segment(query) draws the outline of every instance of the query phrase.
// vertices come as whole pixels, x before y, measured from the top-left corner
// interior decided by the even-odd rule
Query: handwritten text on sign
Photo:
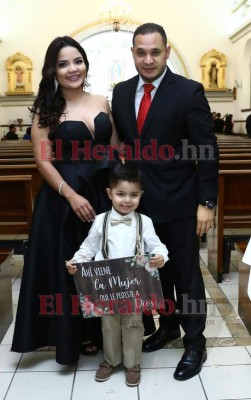
[[[119,313],[124,314],[130,314],[134,312],[140,312],[164,307],[163,301],[163,297],[158,270],[150,267],[148,256],[144,255],[138,256],[98,261],[94,261],[77,264],[77,272],[74,276],[75,283],[79,297],[81,307],[84,317],[94,317],[109,314]]]

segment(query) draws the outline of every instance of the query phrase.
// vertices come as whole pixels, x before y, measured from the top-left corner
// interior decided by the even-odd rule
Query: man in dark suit
[[[221,115],[222,114],[218,113],[216,114],[216,118],[214,119],[215,133],[223,133],[224,129],[224,121],[225,120],[221,119]]]
[[[199,373],[207,356],[204,335],[206,316],[205,290],[199,263],[199,237],[213,227],[218,186],[218,152],[210,110],[201,84],[172,73],[166,65],[170,50],[164,29],[156,24],[148,23],[138,27],[134,33],[132,52],[138,75],[124,82],[117,84],[113,92],[112,109],[115,124],[121,139],[124,143],[124,155],[139,167],[143,173],[144,194],[142,198],[141,210],[153,219],[156,231],[162,242],[166,244],[169,251],[170,261],[159,271],[164,295],[167,305],[165,310],[160,310],[160,328],[143,343],[143,351],[148,352],[162,348],[167,341],[180,336],[179,322],[185,333],[183,340],[185,352],[174,373],[174,377],[179,380],[186,380]],[[155,86],[151,90],[151,104],[141,131],[137,118],[146,89],[143,85],[151,83]],[[176,299],[173,293],[175,285]],[[139,119],[142,125],[142,114]]]
[[[246,127],[247,135],[250,139],[251,137],[251,114],[249,115],[248,116],[246,120]]]
[[[16,126],[14,124],[10,124],[12,125],[9,125],[9,133],[8,131],[5,137],[6,140],[17,140],[19,139],[17,134],[16,133]]]

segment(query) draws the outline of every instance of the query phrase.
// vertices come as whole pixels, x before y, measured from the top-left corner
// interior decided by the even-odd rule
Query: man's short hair
[[[167,37],[166,33],[164,29],[161,25],[154,23],[145,23],[136,28],[135,32],[134,32],[132,41],[134,47],[135,41],[135,37],[138,35],[143,35],[155,33],[157,32],[158,33],[161,35],[163,42],[166,47],[167,43]]]

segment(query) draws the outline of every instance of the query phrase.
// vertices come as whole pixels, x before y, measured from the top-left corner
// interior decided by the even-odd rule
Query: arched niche
[[[226,71],[227,59],[225,55],[214,49],[212,49],[203,55],[200,60],[201,74],[202,83],[206,91],[224,91],[229,90],[225,86],[225,75]]]
[[[110,26],[106,26],[95,23],[82,27],[71,35],[74,39],[78,41],[86,51],[90,65],[88,76],[88,80],[90,84],[90,91],[105,95],[110,101],[112,94],[112,90],[115,84],[121,81],[128,79],[137,74],[134,64],[131,52],[132,40],[133,33],[140,23],[131,24],[128,30],[121,29],[119,32],[112,31]],[[181,56],[173,44],[169,42],[172,48],[170,56],[166,63],[172,71],[188,78],[188,72],[185,64]]]
[[[18,52],[8,58],[5,63],[7,72],[8,86],[8,91],[5,93],[8,95],[33,95],[32,88],[32,78],[31,74],[32,68],[32,61],[22,53]]]

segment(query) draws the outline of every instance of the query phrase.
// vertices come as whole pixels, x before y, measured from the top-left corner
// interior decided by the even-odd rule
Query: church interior
[[[251,234],[251,133],[247,126],[247,118],[251,113],[251,0],[156,0],[155,4],[147,0],[94,0],[90,3],[83,0],[74,0],[70,3],[54,0],[44,0],[42,4],[29,0],[0,0],[0,183],[1,187],[0,216],[0,400],[45,399],[77,400],[84,398],[146,400],[164,398],[186,400],[251,400],[251,386],[249,382],[251,371],[251,302],[247,292],[250,267],[241,261]],[[167,64],[172,72],[199,82],[203,85],[212,115],[218,114],[223,123],[220,131],[216,131],[220,154],[219,193],[215,228],[200,239],[200,264],[206,289],[207,317],[205,333],[208,356],[199,374],[184,382],[173,380],[173,372],[183,352],[182,338],[167,343],[163,349],[142,355],[142,381],[138,387],[131,388],[124,384],[124,376],[120,367],[110,379],[102,384],[94,380],[95,371],[102,358],[102,350],[91,356],[81,355],[77,364],[66,366],[56,364],[54,347],[41,348],[36,351],[22,354],[10,351],[23,269],[25,249],[28,240],[34,200],[42,181],[34,161],[31,142],[22,139],[25,133],[32,123],[30,109],[37,95],[45,53],[49,43],[56,37],[67,35],[79,42],[86,52],[90,63],[87,91],[105,96],[111,106],[114,85],[137,74],[130,51],[133,33],[137,27],[146,22],[156,22],[164,27],[171,50]],[[10,124],[15,124],[19,140],[8,144],[6,137]],[[232,130],[229,134],[226,130],[226,122],[231,115]],[[158,327],[158,315],[154,315],[155,322]]]

